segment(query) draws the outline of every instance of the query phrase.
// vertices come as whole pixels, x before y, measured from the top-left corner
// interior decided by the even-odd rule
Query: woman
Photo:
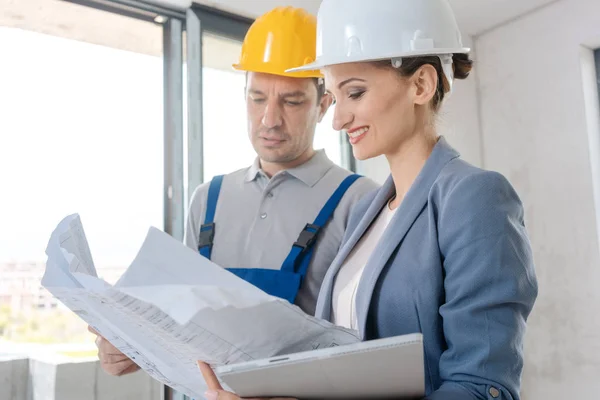
[[[324,72],[326,87],[336,101],[334,128],[348,132],[355,157],[362,160],[385,154],[392,174],[381,189],[365,197],[353,210],[343,244],[325,278],[318,300],[316,316],[359,331],[364,341],[422,331],[424,337],[426,390],[427,400],[509,399],[518,400],[523,362],[523,340],[527,318],[537,297],[537,285],[529,242],[524,225],[522,204],[512,187],[501,174],[482,170],[466,163],[435,129],[436,113],[452,89],[453,79],[467,79],[472,64],[462,43],[452,10],[446,0],[324,0],[318,13],[318,57],[316,62],[294,70],[320,69]],[[218,400],[235,399],[233,394],[219,392]],[[203,366],[203,374],[210,376],[210,370]]]

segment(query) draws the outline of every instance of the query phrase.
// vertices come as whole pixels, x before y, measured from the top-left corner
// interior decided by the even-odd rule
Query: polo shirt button
[[[267,215],[268,214],[264,213],[260,215],[261,220],[262,219],[266,219],[267,217]]]

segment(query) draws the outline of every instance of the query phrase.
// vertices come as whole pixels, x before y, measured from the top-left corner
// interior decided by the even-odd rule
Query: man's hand
[[[98,356],[102,369],[109,374],[113,376],[121,376],[135,372],[141,368],[136,364],[91,327],[88,325],[88,330],[97,336],[95,343],[98,349]]]
[[[231,392],[224,391],[219,381],[211,367],[207,364],[198,360],[198,365],[206,383],[208,387],[208,391],[203,395],[209,400],[298,400],[296,399],[273,398],[269,399],[243,399]]]

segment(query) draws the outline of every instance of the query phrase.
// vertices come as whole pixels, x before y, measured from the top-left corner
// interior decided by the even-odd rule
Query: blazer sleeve
[[[442,199],[438,211],[438,231],[440,251],[443,257],[445,300],[440,309],[447,348],[440,358],[440,373],[443,383],[439,389],[428,396],[426,400],[504,399],[518,400],[523,362],[523,342],[527,319],[537,296],[537,285],[530,243],[525,229],[522,203],[513,188],[503,176],[495,172],[479,171],[460,180]]]

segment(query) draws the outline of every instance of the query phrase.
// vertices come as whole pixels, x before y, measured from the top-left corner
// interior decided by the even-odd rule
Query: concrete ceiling
[[[450,0],[457,17],[460,27],[464,34],[468,34],[472,36],[476,36],[490,29],[549,4],[560,0]]]
[[[505,22],[532,11],[547,4],[561,0],[450,0],[455,12],[463,34],[475,36]],[[316,15],[321,0],[194,0],[197,3],[253,18],[277,6],[288,5],[303,7]],[[155,0],[150,1],[185,9],[193,0]]]

